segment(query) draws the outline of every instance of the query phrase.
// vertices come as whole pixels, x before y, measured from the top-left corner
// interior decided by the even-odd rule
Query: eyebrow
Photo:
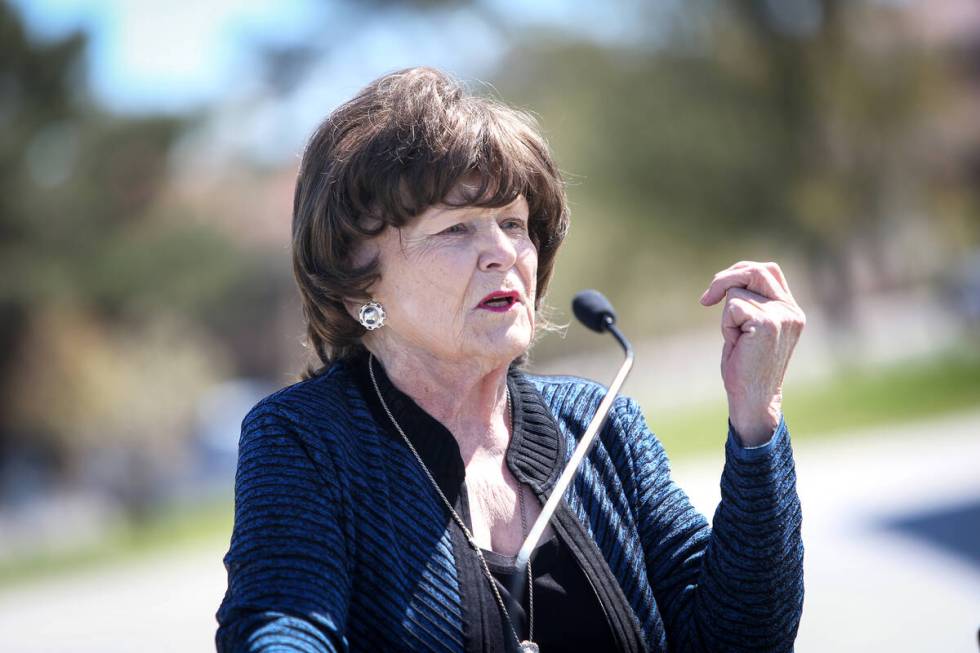
[[[473,204],[469,204],[460,206],[451,206],[443,204],[434,205],[437,209],[426,218],[429,220],[437,220],[445,217],[449,214],[454,214],[459,217],[468,217],[475,212],[479,212],[490,211],[498,214],[511,211],[520,205],[520,196],[511,203],[500,207],[484,207]],[[526,219],[530,219],[530,206],[528,208]]]

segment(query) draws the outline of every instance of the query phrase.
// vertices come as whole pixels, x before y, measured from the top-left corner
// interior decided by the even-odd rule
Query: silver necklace
[[[529,627],[528,640],[521,640],[511,618],[480,548],[472,534],[446,497],[409,439],[389,408],[381,392],[374,373],[374,356],[369,354],[369,372],[372,383],[384,411],[416,459],[437,493],[464,534],[468,543],[478,556],[484,573],[488,580],[494,595],[504,615],[512,634],[517,642],[519,650],[523,653],[539,653],[539,647],[533,640],[534,627],[533,612],[533,577],[530,559],[527,565],[529,604],[528,615]],[[518,489],[523,535],[527,535],[526,512],[524,499],[523,486],[519,484]],[[507,414],[511,415],[511,409],[509,388],[505,387]]]

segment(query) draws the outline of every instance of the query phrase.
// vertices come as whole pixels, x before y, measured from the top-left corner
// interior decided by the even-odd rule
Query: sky
[[[250,40],[283,41],[302,36],[318,10],[316,0],[283,0],[273,3],[250,0],[209,0],[200,3],[169,0],[15,0],[16,5],[32,33],[40,37],[58,37],[80,27],[90,33],[89,68],[91,82],[97,98],[116,110],[136,112],[186,110],[212,100],[237,76],[246,72],[250,63],[248,49]]]

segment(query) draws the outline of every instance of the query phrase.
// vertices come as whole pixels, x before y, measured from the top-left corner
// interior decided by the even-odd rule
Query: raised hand
[[[741,261],[717,273],[700,300],[703,305],[711,306],[726,298],[721,323],[724,343],[721,361],[721,372],[728,398],[730,420],[745,446],[753,446],[767,442],[779,423],[782,412],[782,383],[792,353],[805,325],[805,315],[793,297],[782,271],[775,262]]]

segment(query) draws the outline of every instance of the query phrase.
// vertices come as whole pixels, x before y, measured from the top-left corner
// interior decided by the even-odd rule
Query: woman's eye
[[[457,234],[464,233],[466,229],[466,225],[459,223],[451,226],[438,233],[443,234]]]
[[[526,229],[526,225],[522,220],[518,219],[512,219],[504,222],[504,227],[509,230],[517,230],[522,231]]]

